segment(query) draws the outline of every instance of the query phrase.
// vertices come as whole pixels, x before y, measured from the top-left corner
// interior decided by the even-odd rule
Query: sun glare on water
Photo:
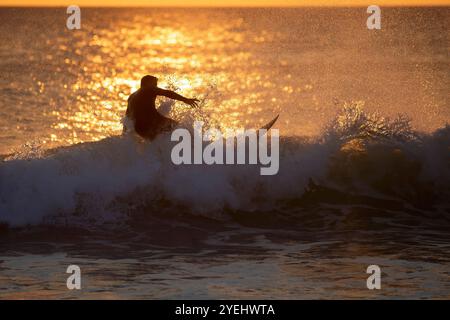
[[[174,90],[184,96],[202,98],[204,111],[224,127],[235,128],[244,126],[248,115],[261,111],[250,105],[260,99],[258,92],[244,96],[238,93],[242,90],[248,91],[249,87],[263,80],[260,74],[247,73],[245,70],[251,58],[250,54],[239,50],[230,53],[223,47],[236,48],[243,42],[242,35],[231,30],[242,23],[241,19],[232,20],[225,24],[210,23],[208,30],[201,27],[201,22],[194,23],[188,30],[187,25],[147,27],[147,21],[137,20],[114,28],[96,29],[94,35],[90,36],[89,20],[85,28],[80,30],[77,41],[62,47],[69,56],[66,61],[74,73],[79,73],[76,81],[67,87],[71,95],[76,97],[76,104],[68,110],[53,113],[57,120],[52,127],[55,131],[48,142],[65,144],[96,140],[121,133],[122,125],[120,121],[125,112],[128,96],[139,88],[141,76],[151,74],[158,77],[160,87]],[[221,95],[217,87],[218,85],[234,95],[229,97]],[[232,63],[237,66],[236,72],[232,74],[224,71]],[[183,107],[182,103],[177,103],[175,107]]]

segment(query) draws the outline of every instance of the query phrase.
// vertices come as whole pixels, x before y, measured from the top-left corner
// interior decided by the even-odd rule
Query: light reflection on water
[[[83,41],[71,45],[81,54],[87,47],[91,52],[81,60],[82,68],[87,74],[78,78],[76,83],[72,86],[73,92],[77,95],[76,112],[59,114],[58,123],[53,124],[53,128],[58,129],[72,128],[75,132],[89,132],[92,140],[100,139],[109,134],[117,134],[121,129],[120,119],[125,109],[125,102],[128,95],[139,87],[139,78],[148,72],[161,78],[160,86],[166,88],[169,84],[167,80],[170,76],[170,84],[176,86],[183,95],[201,97],[205,95],[205,86],[214,83],[224,85],[224,90],[239,96],[218,101],[210,101],[203,105],[204,110],[213,117],[220,115],[221,126],[235,126],[244,124],[249,115],[262,110],[258,108],[244,108],[256,104],[259,95],[255,87],[261,86],[261,75],[257,72],[252,71],[251,53],[247,52],[249,44],[242,46],[244,34],[232,30],[242,24],[242,18],[223,19],[218,23],[210,23],[207,15],[203,14],[196,18],[196,22],[182,23],[177,15],[161,16],[150,11],[149,16],[158,21],[149,24],[147,16],[139,16],[131,23],[118,22],[121,26],[108,29],[95,29],[95,34],[87,44]],[[65,140],[64,134],[60,137],[56,134],[55,141]],[[74,134],[72,142],[83,141]],[[209,24],[208,29],[200,28],[201,23]],[[269,82],[263,83],[263,87],[271,87]],[[229,70],[231,64],[236,70]],[[243,97],[242,92],[249,93]]]
[[[429,298],[448,299],[450,295],[448,239],[444,220],[431,220],[422,225],[415,225],[415,217],[406,225],[396,224],[396,215],[378,227],[370,223],[372,219],[366,212],[357,219],[347,220],[344,213],[327,214],[326,222],[316,218],[320,211],[311,215],[299,216],[289,223],[281,223],[278,227],[264,222],[265,218],[249,220],[246,226],[187,216],[144,215],[132,219],[125,225],[112,224],[90,231],[57,227],[42,227],[20,232],[11,231],[0,234],[0,299],[31,298],[82,299],[177,299],[299,299],[410,298],[414,299]],[[80,266],[82,273],[82,291],[70,291],[66,289],[67,267],[73,264]],[[367,290],[367,267],[374,264],[381,267],[381,290]]]
[[[353,240],[349,243],[338,238],[311,242],[282,242],[250,232],[246,243],[223,243],[219,246],[213,246],[198,251],[191,247],[178,247],[172,248],[143,245],[136,251],[135,244],[89,241],[58,249],[49,249],[54,244],[48,243],[48,250],[40,243],[41,253],[28,254],[24,252],[0,257],[0,299],[32,298],[69,299],[79,298],[88,299],[247,299],[278,299],[395,298],[450,298],[450,285],[448,278],[449,261],[432,259],[427,262],[415,259],[432,252],[435,258],[443,254],[438,242],[420,247],[415,245],[413,250],[397,239],[395,247],[387,242]],[[69,264],[79,265],[82,270],[82,290],[67,291],[65,270]],[[373,264],[380,265],[382,272],[382,290],[368,290],[366,286],[366,267]],[[39,244],[29,243],[27,251]]]
[[[278,125],[284,134],[314,135],[320,133],[324,124],[332,118],[343,101],[364,100],[367,108],[389,116],[401,112],[408,113],[419,130],[432,131],[449,120],[446,90],[449,76],[442,67],[446,56],[445,9],[402,10],[386,10],[384,19],[391,27],[375,35],[359,25],[363,17],[359,11],[350,9],[246,10],[83,9],[82,30],[70,31],[65,28],[65,13],[58,9],[2,9],[1,15],[4,26],[0,32],[4,44],[1,48],[3,62],[0,68],[4,77],[0,84],[2,94],[0,126],[3,143],[0,153],[7,153],[10,149],[33,139],[40,138],[47,147],[101,139],[121,132],[120,120],[125,109],[127,96],[138,87],[140,78],[145,74],[154,74],[160,78],[162,88],[170,81],[177,86],[181,94],[202,98],[208,96],[203,107],[213,122],[218,121],[225,127],[258,126],[282,112]],[[183,106],[177,102],[174,112]],[[207,88],[214,85],[213,95]],[[397,89],[391,90],[393,83]]]

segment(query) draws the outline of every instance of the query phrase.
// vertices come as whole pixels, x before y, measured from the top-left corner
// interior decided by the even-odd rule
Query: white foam
[[[152,142],[141,142],[130,135],[111,137],[98,142],[81,144],[55,150],[48,157],[27,159],[14,159],[0,164],[0,221],[13,226],[42,223],[46,218],[57,215],[65,217],[85,216],[87,221],[117,218],[126,213],[121,206],[125,203],[133,207],[155,205],[160,198],[194,213],[220,218],[225,209],[241,210],[273,209],[277,201],[301,197],[310,178],[319,183],[347,186],[349,178],[358,179],[357,184],[370,186],[374,179],[394,171],[397,159],[393,160],[390,149],[386,152],[368,148],[368,158],[345,158],[349,162],[342,163],[334,157],[345,141],[332,134],[326,133],[327,138],[309,142],[293,137],[285,137],[280,140],[280,170],[276,176],[260,176],[258,165],[187,165],[175,166],[170,160],[170,134],[163,134]],[[420,143],[414,140],[398,142],[406,162],[418,162],[422,169],[418,172],[405,172],[404,175],[419,174],[422,181],[431,182],[443,190],[448,190],[450,171],[448,164],[449,127],[433,135],[427,136]],[[362,176],[358,169],[368,163],[374,167]],[[391,146],[384,137],[381,144]],[[346,176],[339,182],[342,169]],[[338,174],[330,175],[330,170],[337,170]],[[348,137],[348,131],[339,135]],[[414,180],[415,185],[420,180]]]

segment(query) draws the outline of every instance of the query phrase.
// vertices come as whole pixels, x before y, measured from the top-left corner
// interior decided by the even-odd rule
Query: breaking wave
[[[32,144],[26,152],[20,152],[6,158],[0,164],[0,222],[11,227],[40,224],[79,223],[87,225],[102,224],[108,221],[123,221],[134,215],[148,215],[174,212],[205,216],[214,219],[230,219],[235,212],[290,212],[300,207],[326,203],[349,204],[361,202],[383,204],[392,201],[428,211],[444,209],[448,213],[450,194],[450,125],[429,134],[422,134],[413,130],[408,119],[402,116],[392,119],[364,112],[359,103],[345,105],[337,116],[324,130],[322,135],[313,139],[291,136],[280,137],[280,170],[275,176],[260,176],[258,165],[173,165],[170,158],[170,134],[163,134],[151,143],[138,142],[132,135],[115,136],[100,141],[59,148],[44,152]]]

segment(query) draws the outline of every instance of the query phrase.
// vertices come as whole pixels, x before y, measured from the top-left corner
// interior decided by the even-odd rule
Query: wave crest
[[[360,103],[347,104],[326,128],[321,136],[314,139],[298,137],[280,137],[280,172],[274,176],[259,176],[259,167],[248,165],[198,165],[174,166],[170,159],[170,134],[163,134],[150,143],[141,143],[129,135],[112,137],[99,141],[55,149],[37,157],[18,153],[0,164],[0,221],[15,227],[30,224],[56,223],[89,225],[111,221],[122,221],[131,215],[167,212],[184,212],[219,219],[230,219],[229,211],[258,211],[275,212],[282,209],[295,211],[303,205],[320,204],[331,202],[350,205],[357,195],[401,201],[409,205],[432,210],[438,206],[448,207],[450,184],[450,125],[430,134],[421,134],[413,130],[409,120],[403,116],[392,119],[364,112]],[[338,201],[329,195],[331,191],[347,196]]]

